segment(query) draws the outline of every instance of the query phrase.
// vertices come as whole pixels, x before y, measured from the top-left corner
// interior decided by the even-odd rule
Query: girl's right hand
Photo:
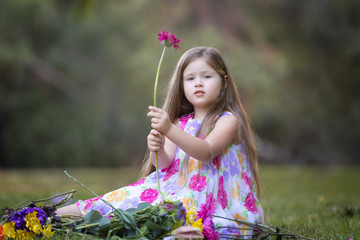
[[[164,148],[165,139],[164,137],[161,133],[154,129],[152,129],[147,137],[147,141],[149,150],[153,152],[158,152]]]

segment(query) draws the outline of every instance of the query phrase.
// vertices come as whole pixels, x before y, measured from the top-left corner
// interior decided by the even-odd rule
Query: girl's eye
[[[189,77],[185,79],[188,80],[190,81],[195,79],[193,77]]]
[[[212,77],[209,75],[206,75],[203,77],[207,79],[210,78]]]

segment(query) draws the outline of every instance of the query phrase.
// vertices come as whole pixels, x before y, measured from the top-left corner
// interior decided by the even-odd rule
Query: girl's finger
[[[152,111],[158,112],[158,111],[162,109],[152,106],[149,106],[148,109]]]
[[[150,131],[151,134],[157,136],[159,133],[157,130],[153,129]]]

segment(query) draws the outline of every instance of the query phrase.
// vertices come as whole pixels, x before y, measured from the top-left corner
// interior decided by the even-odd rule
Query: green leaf
[[[111,237],[110,240],[121,240],[121,238],[119,236],[115,235]]]
[[[146,202],[142,202],[137,206],[137,210],[139,211],[152,206],[150,203]]]
[[[101,215],[99,211],[91,210],[91,211],[87,213],[84,217],[84,222],[88,224],[91,224],[96,223],[101,221],[99,220],[101,220],[103,216]]]
[[[148,240],[150,239],[144,236],[141,237],[137,238],[137,240]]]
[[[127,237],[132,238],[136,237],[136,240],[138,236],[139,237],[140,232],[135,230],[136,229],[127,229],[126,233]]]
[[[111,223],[110,219],[106,216],[103,216],[100,221],[99,224],[99,226],[100,228],[109,226]]]
[[[150,230],[164,229],[162,228],[164,227],[160,225],[148,220],[148,221],[145,222],[146,227]]]
[[[125,211],[129,212],[130,214],[134,214],[138,211],[137,208],[130,208]]]
[[[137,225],[133,215],[130,213],[121,209],[115,209],[117,210],[113,213],[122,220],[126,229],[137,229]]]
[[[107,235],[106,239],[111,239],[111,236],[115,236],[122,228],[120,227],[117,227],[113,228],[107,230]]]
[[[165,230],[161,229],[155,229],[157,230],[153,230],[153,234],[155,238],[159,236],[160,236],[165,233]]]

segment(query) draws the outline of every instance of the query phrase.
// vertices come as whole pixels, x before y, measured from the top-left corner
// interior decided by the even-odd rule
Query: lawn
[[[360,166],[342,167],[305,167],[283,166],[262,166],[261,175],[268,192],[270,209],[264,196],[263,201],[264,207],[267,214],[267,224],[282,227],[305,236],[317,239],[360,239]],[[64,174],[64,169],[38,169],[10,170],[0,169],[0,209],[12,206],[23,201],[35,200],[48,197],[58,193],[76,189],[75,199],[84,199],[93,197],[88,191],[82,188]],[[122,168],[120,169],[66,169],[69,173],[97,193],[102,194],[133,182],[137,179],[139,169],[131,168]]]

